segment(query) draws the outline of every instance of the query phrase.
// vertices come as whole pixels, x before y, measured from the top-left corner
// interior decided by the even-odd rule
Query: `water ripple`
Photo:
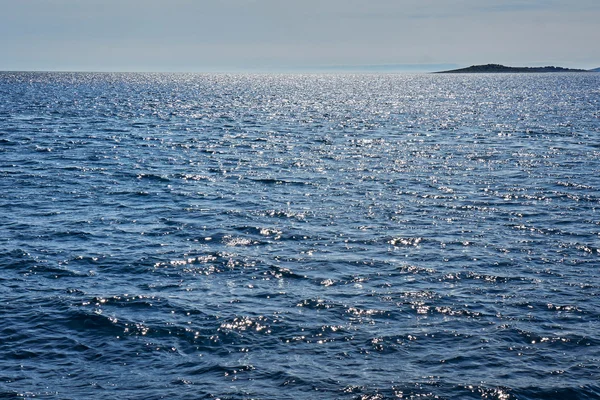
[[[0,72],[0,321],[0,398],[204,398],[477,399],[600,398],[599,283],[598,279],[600,174],[597,76],[593,74],[449,76],[427,75],[240,75],[18,73]]]

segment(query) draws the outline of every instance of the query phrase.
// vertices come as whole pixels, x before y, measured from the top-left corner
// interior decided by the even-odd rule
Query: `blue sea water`
[[[596,399],[600,396],[600,74],[418,75],[237,75],[31,73],[0,73],[0,398],[111,399]]]

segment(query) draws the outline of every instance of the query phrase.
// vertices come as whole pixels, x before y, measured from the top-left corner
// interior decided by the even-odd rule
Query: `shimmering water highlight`
[[[598,74],[530,75],[245,75],[0,73],[0,397],[59,398],[382,399],[392,398],[551,399],[600,398],[600,262],[600,78]]]

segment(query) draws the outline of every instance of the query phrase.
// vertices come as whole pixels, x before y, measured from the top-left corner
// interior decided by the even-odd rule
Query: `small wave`
[[[291,279],[305,279],[308,278],[304,275],[300,275],[287,268],[282,267],[278,266],[270,266],[269,269],[268,274],[278,279],[284,279],[282,278]]]
[[[261,183],[267,185],[280,185],[299,186],[303,186],[312,184],[310,182],[294,181],[282,179],[272,178],[250,178],[250,180],[257,183]]]
[[[248,246],[252,245],[259,244],[259,242],[251,240],[252,239],[239,237],[225,236],[223,239],[223,243],[227,246],[233,247],[242,246]]]
[[[406,246],[408,247],[411,246],[415,247],[419,245],[423,239],[421,237],[409,238],[401,237],[397,237],[388,240],[388,243],[395,247]]]
[[[145,180],[161,182],[169,182],[172,180],[166,175],[150,174],[146,173],[136,174],[136,178],[141,180]]]

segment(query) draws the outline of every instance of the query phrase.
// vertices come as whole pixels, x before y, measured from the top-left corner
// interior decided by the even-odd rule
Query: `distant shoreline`
[[[465,73],[554,73],[577,72],[577,73],[584,72],[593,72],[588,70],[567,68],[551,66],[537,67],[513,67],[496,64],[487,64],[485,65],[475,65],[465,68],[443,71],[435,72],[433,73],[440,74]]]

